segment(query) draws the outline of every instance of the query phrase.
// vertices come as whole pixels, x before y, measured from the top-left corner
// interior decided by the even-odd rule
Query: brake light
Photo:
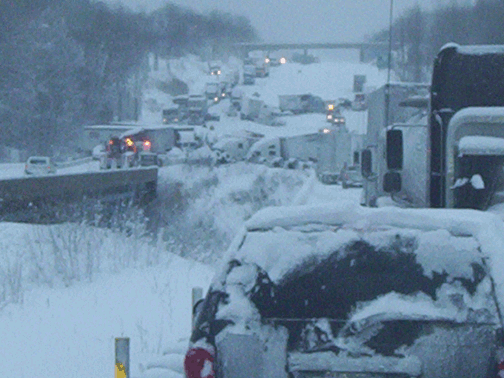
[[[149,140],[145,140],[143,144],[144,150],[145,151],[149,151],[151,147],[151,142]]]
[[[186,378],[214,378],[215,374],[213,368],[214,358],[212,353],[207,350],[203,348],[191,348],[186,354],[184,361],[184,369]]]

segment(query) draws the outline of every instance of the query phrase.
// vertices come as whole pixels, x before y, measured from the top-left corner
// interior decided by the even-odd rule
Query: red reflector
[[[205,349],[201,348],[191,348],[186,354],[184,361],[184,367],[185,373],[187,378],[214,378],[213,364],[214,360],[213,356],[210,352]]]
[[[504,359],[500,361],[497,366],[498,373],[497,376],[500,377],[504,377]]]

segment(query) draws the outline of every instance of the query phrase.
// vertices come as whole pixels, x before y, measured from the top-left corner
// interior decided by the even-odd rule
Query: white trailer
[[[350,134],[347,129],[343,127],[332,129],[326,128],[320,131],[321,141],[319,152],[317,156],[316,172],[318,177],[321,182],[329,184],[335,184],[339,179],[340,172],[344,166],[352,165],[354,161],[353,152],[353,148],[359,148],[359,140],[361,136],[354,134]]]
[[[261,140],[255,143],[250,149],[247,155],[247,160],[251,162],[262,163],[271,166],[276,166],[281,167],[286,166],[290,168],[294,168],[298,162],[308,162],[315,163],[318,159],[321,149],[325,148],[323,145],[329,140],[320,133],[315,133],[311,134],[306,134],[288,137],[274,137]]]
[[[240,118],[243,120],[249,120],[254,121],[259,118],[261,113],[261,109],[264,105],[264,101],[255,98],[247,97],[243,97],[241,103]]]
[[[290,111],[295,114],[310,113],[326,113],[326,104],[320,97],[309,94],[303,94],[301,95],[279,95],[279,107],[281,111]]]
[[[225,136],[212,146],[215,155],[215,159],[218,164],[222,164],[245,160],[245,159],[250,148],[253,144],[261,138],[261,136],[253,135],[252,134],[247,136]]]

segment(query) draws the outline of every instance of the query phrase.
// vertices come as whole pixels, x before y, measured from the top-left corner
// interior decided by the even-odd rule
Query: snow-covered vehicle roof
[[[497,297],[504,298],[504,257],[501,252],[504,248],[504,225],[497,216],[479,211],[455,209],[431,209],[367,208],[348,202],[312,206],[270,207],[260,211],[247,221],[241,234],[237,236],[223,260],[223,266],[213,285],[217,291],[232,280],[245,285],[254,285],[255,276],[247,277],[237,274],[241,270],[250,275],[250,268],[238,269],[233,279],[229,274],[229,261],[235,261],[244,266],[254,266],[264,272],[273,285],[281,286],[307,272],[313,272],[320,265],[333,261],[335,271],[340,270],[336,266],[352,255],[358,260],[363,250],[372,251],[383,264],[391,264],[398,255],[404,254],[404,272],[416,272],[418,281],[411,292],[402,292],[400,287],[376,288],[375,295],[368,298],[374,300],[375,311],[385,311],[386,306],[380,305],[380,300],[386,303],[394,300],[396,310],[412,316],[413,303],[419,301],[419,308],[428,309],[426,313],[419,311],[417,316],[442,316],[460,320],[461,313],[458,308],[445,304],[451,301],[447,298],[458,290],[467,308],[491,308],[492,316],[496,316],[495,298],[489,286],[479,284],[477,270],[488,271],[495,285]],[[357,296],[350,306],[354,312],[357,302],[362,304],[364,297]],[[473,283],[456,289],[454,284],[457,280]],[[441,276],[445,278],[437,283],[433,282]],[[404,276],[404,284],[412,278]],[[422,280],[429,283],[422,287]],[[409,294],[407,299],[401,294]]]
[[[231,146],[238,143],[244,143],[248,142],[246,137],[232,136],[227,136],[222,138],[212,146],[213,151],[214,150],[225,149],[226,147]]]

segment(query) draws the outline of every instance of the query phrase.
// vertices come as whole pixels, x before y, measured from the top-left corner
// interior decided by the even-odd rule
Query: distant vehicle
[[[351,109],[355,111],[362,111],[367,109],[367,101],[366,94],[364,93],[356,93],[353,100],[351,105]]]
[[[221,75],[221,71],[220,67],[212,67],[210,71],[210,74],[213,75]]]
[[[221,70],[221,63],[216,61],[213,61],[209,62],[209,74],[214,76],[218,76],[221,75],[222,71]]]
[[[361,167],[358,165],[353,165],[351,166],[345,166],[341,171],[339,178],[341,182],[342,188],[346,189],[352,187],[363,187],[363,178],[361,172]]]
[[[320,63],[320,58],[310,54],[304,53],[293,53],[291,59],[293,62],[298,63],[305,64]]]
[[[81,136],[81,140],[78,146],[84,151],[91,156],[94,148],[98,145],[106,146],[109,141],[111,137],[120,135],[126,131],[134,129],[137,125],[117,124],[109,124],[105,125],[98,125],[84,126]]]
[[[245,64],[243,68],[243,84],[246,85],[255,85],[256,69],[255,65],[251,64]]]
[[[329,139],[320,134],[315,133],[313,134],[306,134],[287,137],[277,137],[262,139],[253,144],[247,154],[247,159],[249,162],[265,164],[271,166],[293,168],[297,165],[297,162],[317,162],[320,150]],[[291,166],[286,166],[289,161]]]
[[[259,118],[261,113],[261,109],[265,102],[256,98],[249,97],[245,97],[241,100],[240,109],[240,118],[243,120],[247,120],[254,121]]]
[[[189,378],[268,377],[342,377],[493,378],[498,376],[497,362],[502,355],[502,292],[493,284],[504,267],[501,260],[504,228],[496,216],[477,211],[462,213],[456,210],[373,208],[362,207],[355,203],[336,200],[322,205],[278,206],[262,209],[248,220],[232,242],[204,298],[193,306],[194,325],[184,362],[185,377]]]
[[[327,122],[329,122],[335,125],[342,126],[344,126],[346,123],[346,118],[339,113],[340,112],[334,112],[336,113],[328,114],[327,114],[326,118]]]
[[[178,95],[180,96],[175,96],[172,100],[172,101],[178,109],[178,123],[183,123],[187,121],[188,113],[188,105],[189,95]]]
[[[57,170],[54,163],[50,157],[42,156],[32,156],[27,159],[25,166],[25,174],[30,175],[38,175],[55,174]]]
[[[131,140],[136,148],[130,150],[134,151],[139,164],[143,166],[152,165],[162,165],[163,159],[168,152],[179,145],[180,137],[180,133],[175,127],[165,126],[144,126],[136,129],[132,132],[121,135],[122,140],[125,141],[125,146],[132,144],[127,142]]]
[[[230,83],[226,81],[220,81],[219,84],[220,85],[221,97],[223,99],[230,96],[232,88]]]
[[[235,109],[236,111],[240,111],[241,109],[241,104],[243,96],[243,91],[238,87],[234,87],[230,95],[230,100],[232,105]]]
[[[263,59],[259,59],[255,61],[256,73],[256,77],[264,78],[269,76],[269,64]]]
[[[351,162],[352,154],[353,139],[356,135],[349,133],[345,127],[327,127],[319,130],[320,136],[322,142],[318,148],[317,153],[317,160],[315,168],[319,181],[325,184],[338,184],[340,174],[343,167]]]
[[[350,99],[346,98],[339,98],[337,104],[338,107],[346,109],[351,109],[352,103],[352,102]]]
[[[174,107],[163,109],[162,114],[163,120],[162,118],[163,124],[167,124],[178,123],[181,121],[179,106],[174,106]]]
[[[281,111],[290,111],[295,114],[312,113],[326,113],[326,104],[319,96],[315,96],[310,94],[304,94],[302,95],[279,95],[279,107]]]
[[[220,101],[222,97],[222,88],[220,83],[218,82],[211,82],[205,84],[205,93],[207,100],[211,100],[215,103],[221,102]]]
[[[343,126],[346,124],[346,120],[344,116],[341,115],[339,107],[332,101],[326,103],[326,121],[336,125],[340,125]]]
[[[99,144],[93,148],[92,155],[92,159],[95,160],[100,160],[106,153],[106,148],[104,144]]]
[[[106,148],[106,154],[101,158],[100,163],[100,169],[109,169],[122,168],[125,163],[125,156],[122,155],[125,151],[124,141],[118,137],[112,137],[109,141]],[[129,147],[134,149],[133,154],[137,153],[136,152],[136,148],[133,144]],[[127,155],[131,155],[131,153]]]
[[[217,164],[223,164],[230,163],[238,161],[245,160],[247,153],[254,142],[258,140],[258,138],[250,137],[226,136],[219,139],[212,147],[212,149],[214,152]]]
[[[207,117],[208,110],[207,97],[200,95],[190,95],[188,99],[187,105],[188,119],[188,125],[201,125],[205,124],[206,117]]]

